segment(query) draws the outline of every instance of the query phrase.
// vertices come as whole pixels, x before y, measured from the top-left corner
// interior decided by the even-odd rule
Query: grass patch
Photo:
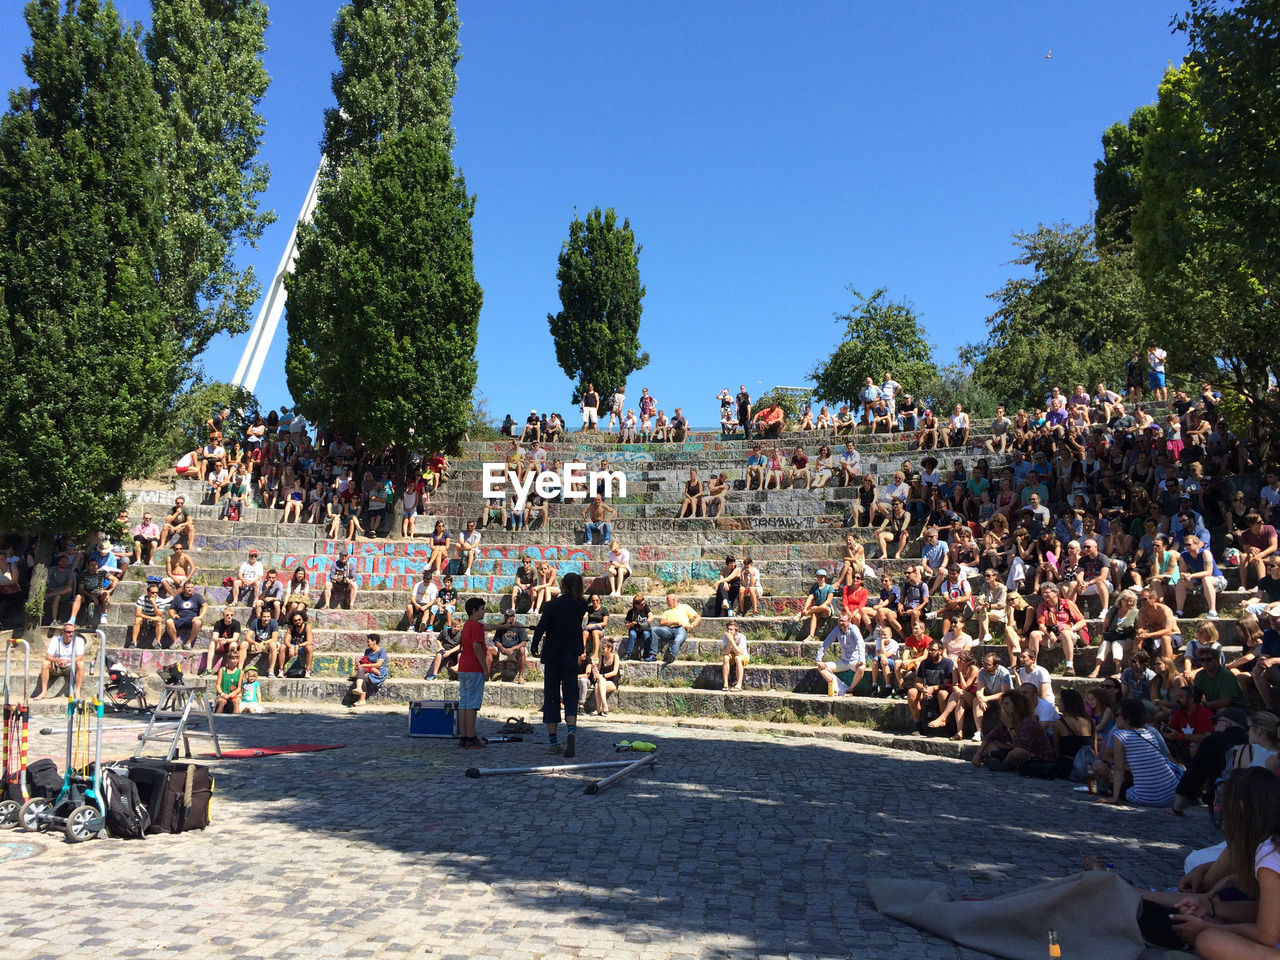
[[[801,722],[801,718],[789,707],[784,705],[776,708],[764,718],[769,722],[781,724],[792,724]]]

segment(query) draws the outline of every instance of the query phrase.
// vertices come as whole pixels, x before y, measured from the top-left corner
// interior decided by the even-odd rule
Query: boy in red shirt
[[[480,749],[486,747],[476,736],[477,716],[483,700],[485,679],[489,672],[490,656],[486,642],[483,622],[485,602],[482,598],[473,597],[467,600],[465,607],[467,620],[462,629],[457,671],[459,679],[459,711],[460,747],[464,749]]]

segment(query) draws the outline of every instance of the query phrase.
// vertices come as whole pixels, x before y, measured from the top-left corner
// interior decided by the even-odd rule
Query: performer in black
[[[583,635],[583,619],[588,610],[584,595],[584,583],[580,574],[571,572],[562,577],[560,595],[544,605],[540,619],[533,633],[531,652],[540,658],[544,676],[543,720],[547,724],[550,753],[571,757],[575,756],[579,658],[584,654]],[[557,732],[561,717],[562,702],[567,734],[565,745],[559,744]]]

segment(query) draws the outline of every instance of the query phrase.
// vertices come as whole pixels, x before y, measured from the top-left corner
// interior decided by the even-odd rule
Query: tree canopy
[[[152,0],[152,24],[144,39],[144,49],[165,121],[162,165],[166,183],[164,206],[165,233],[157,280],[174,313],[176,327],[183,338],[187,362],[196,360],[216,333],[238,334],[248,328],[248,316],[260,292],[253,268],[239,269],[234,260],[239,244],[255,245],[275,214],[259,209],[259,195],[266,189],[269,173],[257,157],[265,123],[257,109],[270,81],[262,62],[268,13],[263,0]]]
[[[432,140],[452,148],[451,102],[457,88],[456,67],[460,57],[458,12],[455,0],[351,0],[339,10],[331,35],[341,66],[331,79],[337,106],[325,110],[323,152],[333,167],[341,167],[351,153],[371,150],[390,134],[412,127],[424,128]]]
[[[38,533],[79,533],[102,528],[117,509],[122,480],[145,469],[185,370],[186,345],[175,327],[173,308],[156,281],[164,255],[166,194],[164,118],[135,30],[126,29],[109,0],[70,2],[39,0],[25,7],[33,45],[23,58],[30,85],[13,91],[0,126],[0,362],[8,376],[0,399],[0,528]]]
[[[373,447],[394,447],[402,483],[409,450],[455,449],[471,423],[478,321],[483,295],[474,275],[471,224],[475,200],[451,162],[448,99],[454,90],[458,24],[455,4],[420,0],[353,0],[340,11],[333,38],[342,68],[333,78],[339,108],[326,112],[326,168],[313,221],[298,225],[299,255],[294,274],[286,279],[288,342],[285,365],[290,391],[306,416],[363,439]]]
[[[641,251],[627,218],[619,226],[615,209],[595,208],[582,220],[575,215],[559,255],[557,273],[561,311],[547,317],[559,365],[573,383],[572,402],[577,403],[585,383],[593,383],[599,395],[606,397],[625,383],[631,373],[648,365],[649,354],[641,351],[639,333],[645,288],[640,280],[639,255]]]
[[[853,298],[853,305],[847,313],[835,315],[836,323],[844,325],[843,338],[829,359],[821,363],[811,372],[809,379],[815,382],[815,395],[829,403],[858,405],[865,378],[869,376],[877,386],[885,373],[891,373],[907,392],[917,393],[921,384],[938,376],[932,346],[926,339],[913,304],[906,300],[893,301],[885,288],[878,288],[869,296],[864,296],[851,285],[846,288]]]
[[[1155,106],[1147,104],[1134,111],[1127,122],[1115,123],[1102,134],[1103,157],[1094,163],[1094,190],[1097,203],[1094,222],[1094,232],[1097,246],[1104,250],[1117,246],[1126,246],[1132,242],[1131,219],[1141,200],[1141,175],[1142,145],[1154,119]]]
[[[1142,344],[1144,318],[1141,288],[1123,256],[1100,256],[1094,246],[1091,227],[1041,224],[1034,232],[1014,234],[1014,242],[1020,253],[1010,264],[1031,270],[1013,278],[989,296],[999,307],[987,319],[988,339],[962,349],[961,360],[972,364],[975,383],[1008,405],[1042,406],[1051,386],[1056,385],[1067,391],[1077,382],[1091,389],[1100,380],[1114,386],[1122,375],[1124,363],[1133,348]]]

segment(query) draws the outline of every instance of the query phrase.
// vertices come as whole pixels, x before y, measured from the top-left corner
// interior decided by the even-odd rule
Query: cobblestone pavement
[[[1213,842],[1205,816],[1172,819],[1160,812],[1101,807],[1072,792],[1071,786],[986,773],[961,762],[823,740],[780,739],[753,732],[690,730],[648,722],[586,721],[578,760],[613,759],[612,742],[639,735],[661,743],[658,767],[595,796],[584,796],[587,774],[466,779],[465,767],[551,763],[541,731],[522,742],[463,753],[450,741],[408,739],[404,712],[227,718],[222,728],[230,746],[267,746],[303,741],[347,744],[344,750],[215,762],[214,824],[204,832],[134,841],[95,840],[73,847],[56,836],[0,833],[5,895],[0,911],[0,939],[6,959],[118,957],[414,957],[457,958],[623,957],[627,958],[762,957],[948,958],[979,957],[875,913],[860,878],[909,875],[948,882],[973,895],[991,895],[1077,870],[1083,852],[1101,855],[1131,880],[1164,886],[1174,881],[1187,846]],[[62,738],[33,732],[33,754],[60,755]],[[108,733],[106,758],[127,755],[131,733]]]

